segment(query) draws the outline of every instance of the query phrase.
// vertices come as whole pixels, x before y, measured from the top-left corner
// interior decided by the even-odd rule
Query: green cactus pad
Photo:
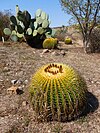
[[[16,34],[18,38],[22,38],[24,35],[23,34],[19,34],[17,31],[17,34]]]
[[[11,30],[15,30],[15,25],[11,23],[10,25],[11,29]]]
[[[52,49],[57,48],[57,43],[56,39],[52,38],[48,38],[44,40],[43,43],[43,48],[48,49]]]
[[[41,17],[37,17],[39,18],[36,18],[36,21],[39,25],[42,24],[43,21]]]
[[[9,36],[10,34],[11,36],[11,30],[9,28],[5,28],[4,30],[4,34]]]
[[[44,29],[41,27],[40,26],[37,30],[39,34],[43,34],[44,33]]]
[[[25,10],[23,13],[25,17],[27,22],[30,22],[31,18],[31,16],[29,12]]]
[[[33,32],[33,36],[36,36],[38,32],[39,31],[35,30]]]
[[[22,11],[19,11],[17,15],[17,19],[22,22],[24,23],[26,21],[25,16]]]
[[[87,87],[85,82],[78,72],[71,67],[67,65],[58,63],[51,63],[53,64],[48,64],[41,67],[34,75],[31,82],[29,91],[31,96],[31,100],[33,105],[33,108],[37,114],[37,116],[43,120],[43,119],[48,121],[49,120],[59,120],[57,121],[70,120],[74,118],[72,117],[76,117],[81,114],[86,104],[86,99]]]
[[[17,34],[15,30],[13,30],[11,34],[14,35],[16,35]]]
[[[36,12],[36,17],[40,17],[40,16],[42,12],[41,8],[40,10],[39,8]]]
[[[17,25],[17,30],[19,34],[22,34],[24,32],[23,28],[19,25]]]
[[[46,14],[46,18],[44,19],[49,20],[49,16],[50,15]]]
[[[10,19],[11,22],[15,25],[17,25],[17,21],[15,16],[11,16]]]
[[[28,28],[26,32],[29,36],[30,35],[32,34],[32,29],[30,28]]]
[[[38,24],[35,20],[34,24],[34,28],[37,29],[38,25]]]
[[[19,23],[18,23],[23,29],[24,31],[25,27],[24,24],[22,23],[24,22],[19,21]]]
[[[49,24],[49,21],[48,20],[44,20],[42,24],[43,29],[44,28],[48,28]]]
[[[18,40],[18,39],[17,35],[11,35],[10,37],[12,41],[17,42]]]
[[[42,11],[41,16],[41,17],[44,21],[46,18],[46,13]]]

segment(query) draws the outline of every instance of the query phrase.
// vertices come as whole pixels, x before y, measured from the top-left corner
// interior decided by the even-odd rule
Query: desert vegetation
[[[11,16],[11,12],[8,10],[9,11],[0,12],[0,41],[2,41],[2,37],[4,36],[6,40],[8,37],[6,39],[6,34],[5,36],[3,31],[4,29],[5,28],[10,26],[10,21],[9,17]]]
[[[23,11],[20,10],[18,5],[16,5],[16,14],[15,16],[8,12],[6,13],[0,13],[0,28],[1,32],[0,37],[1,37],[0,44],[0,105],[0,133],[99,133],[100,129],[100,109],[99,105],[100,99],[100,53],[100,32],[99,21],[95,21],[90,29],[92,22],[87,26],[87,20],[85,21],[85,25],[83,29],[82,28],[83,21],[78,24],[73,25],[69,26],[56,27],[52,28],[50,26],[49,15],[44,12],[42,9],[37,9],[33,18],[32,18],[30,13],[27,10]],[[62,0],[62,6],[66,7],[70,4]],[[86,35],[91,29],[91,33],[86,40]],[[86,9],[90,9],[89,1]],[[84,46],[84,42],[89,41],[88,46],[87,43]],[[83,37],[83,32],[87,33]],[[77,0],[74,4],[78,4]],[[97,10],[98,12],[98,5]]]

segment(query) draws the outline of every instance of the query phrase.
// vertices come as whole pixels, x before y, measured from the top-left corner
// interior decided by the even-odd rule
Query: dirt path
[[[20,44],[12,43],[14,44],[7,43],[9,44],[4,44],[0,43],[0,133],[55,133],[53,132],[62,133],[100,133],[100,109],[99,105],[100,99],[100,54],[85,54],[83,51],[82,47],[70,46],[63,45],[59,47],[62,50],[52,50],[46,53],[42,54],[43,53],[43,49],[35,49],[30,47],[26,44],[24,43]],[[79,71],[86,80],[89,92],[89,99],[91,108],[90,113],[86,116],[81,118],[74,121],[63,123],[56,122],[46,123],[38,123],[35,119],[34,112],[29,102],[29,98],[28,87],[33,74],[39,67],[47,63],[51,63],[53,62],[59,62],[64,63],[70,65]],[[20,95],[12,94],[13,95],[7,94],[7,89],[13,85],[11,84],[15,81],[18,82],[18,85],[21,91]],[[56,131],[59,130],[59,132]]]

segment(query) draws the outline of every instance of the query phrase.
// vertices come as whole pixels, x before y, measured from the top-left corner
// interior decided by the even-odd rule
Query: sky
[[[63,11],[62,10],[59,0],[1,0],[0,5],[0,11],[9,10],[11,9],[11,11],[15,16],[15,9],[16,5],[19,5],[20,10],[22,11],[26,10],[30,13],[33,18],[34,16],[34,15],[37,9],[41,9],[48,14],[49,14],[49,19],[51,22],[50,27],[58,27],[63,25],[66,26],[68,25],[68,22],[71,17],[71,16],[67,14]]]

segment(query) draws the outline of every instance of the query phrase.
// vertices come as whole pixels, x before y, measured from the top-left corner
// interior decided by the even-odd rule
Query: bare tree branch
[[[64,11],[65,11],[74,17],[78,23],[80,27],[83,37],[83,44],[85,41],[85,45],[83,46],[87,47],[88,45],[89,40],[91,33],[95,26],[97,22],[97,19],[99,19],[100,7],[100,0],[86,0],[88,1],[84,0],[59,0],[61,4]]]

